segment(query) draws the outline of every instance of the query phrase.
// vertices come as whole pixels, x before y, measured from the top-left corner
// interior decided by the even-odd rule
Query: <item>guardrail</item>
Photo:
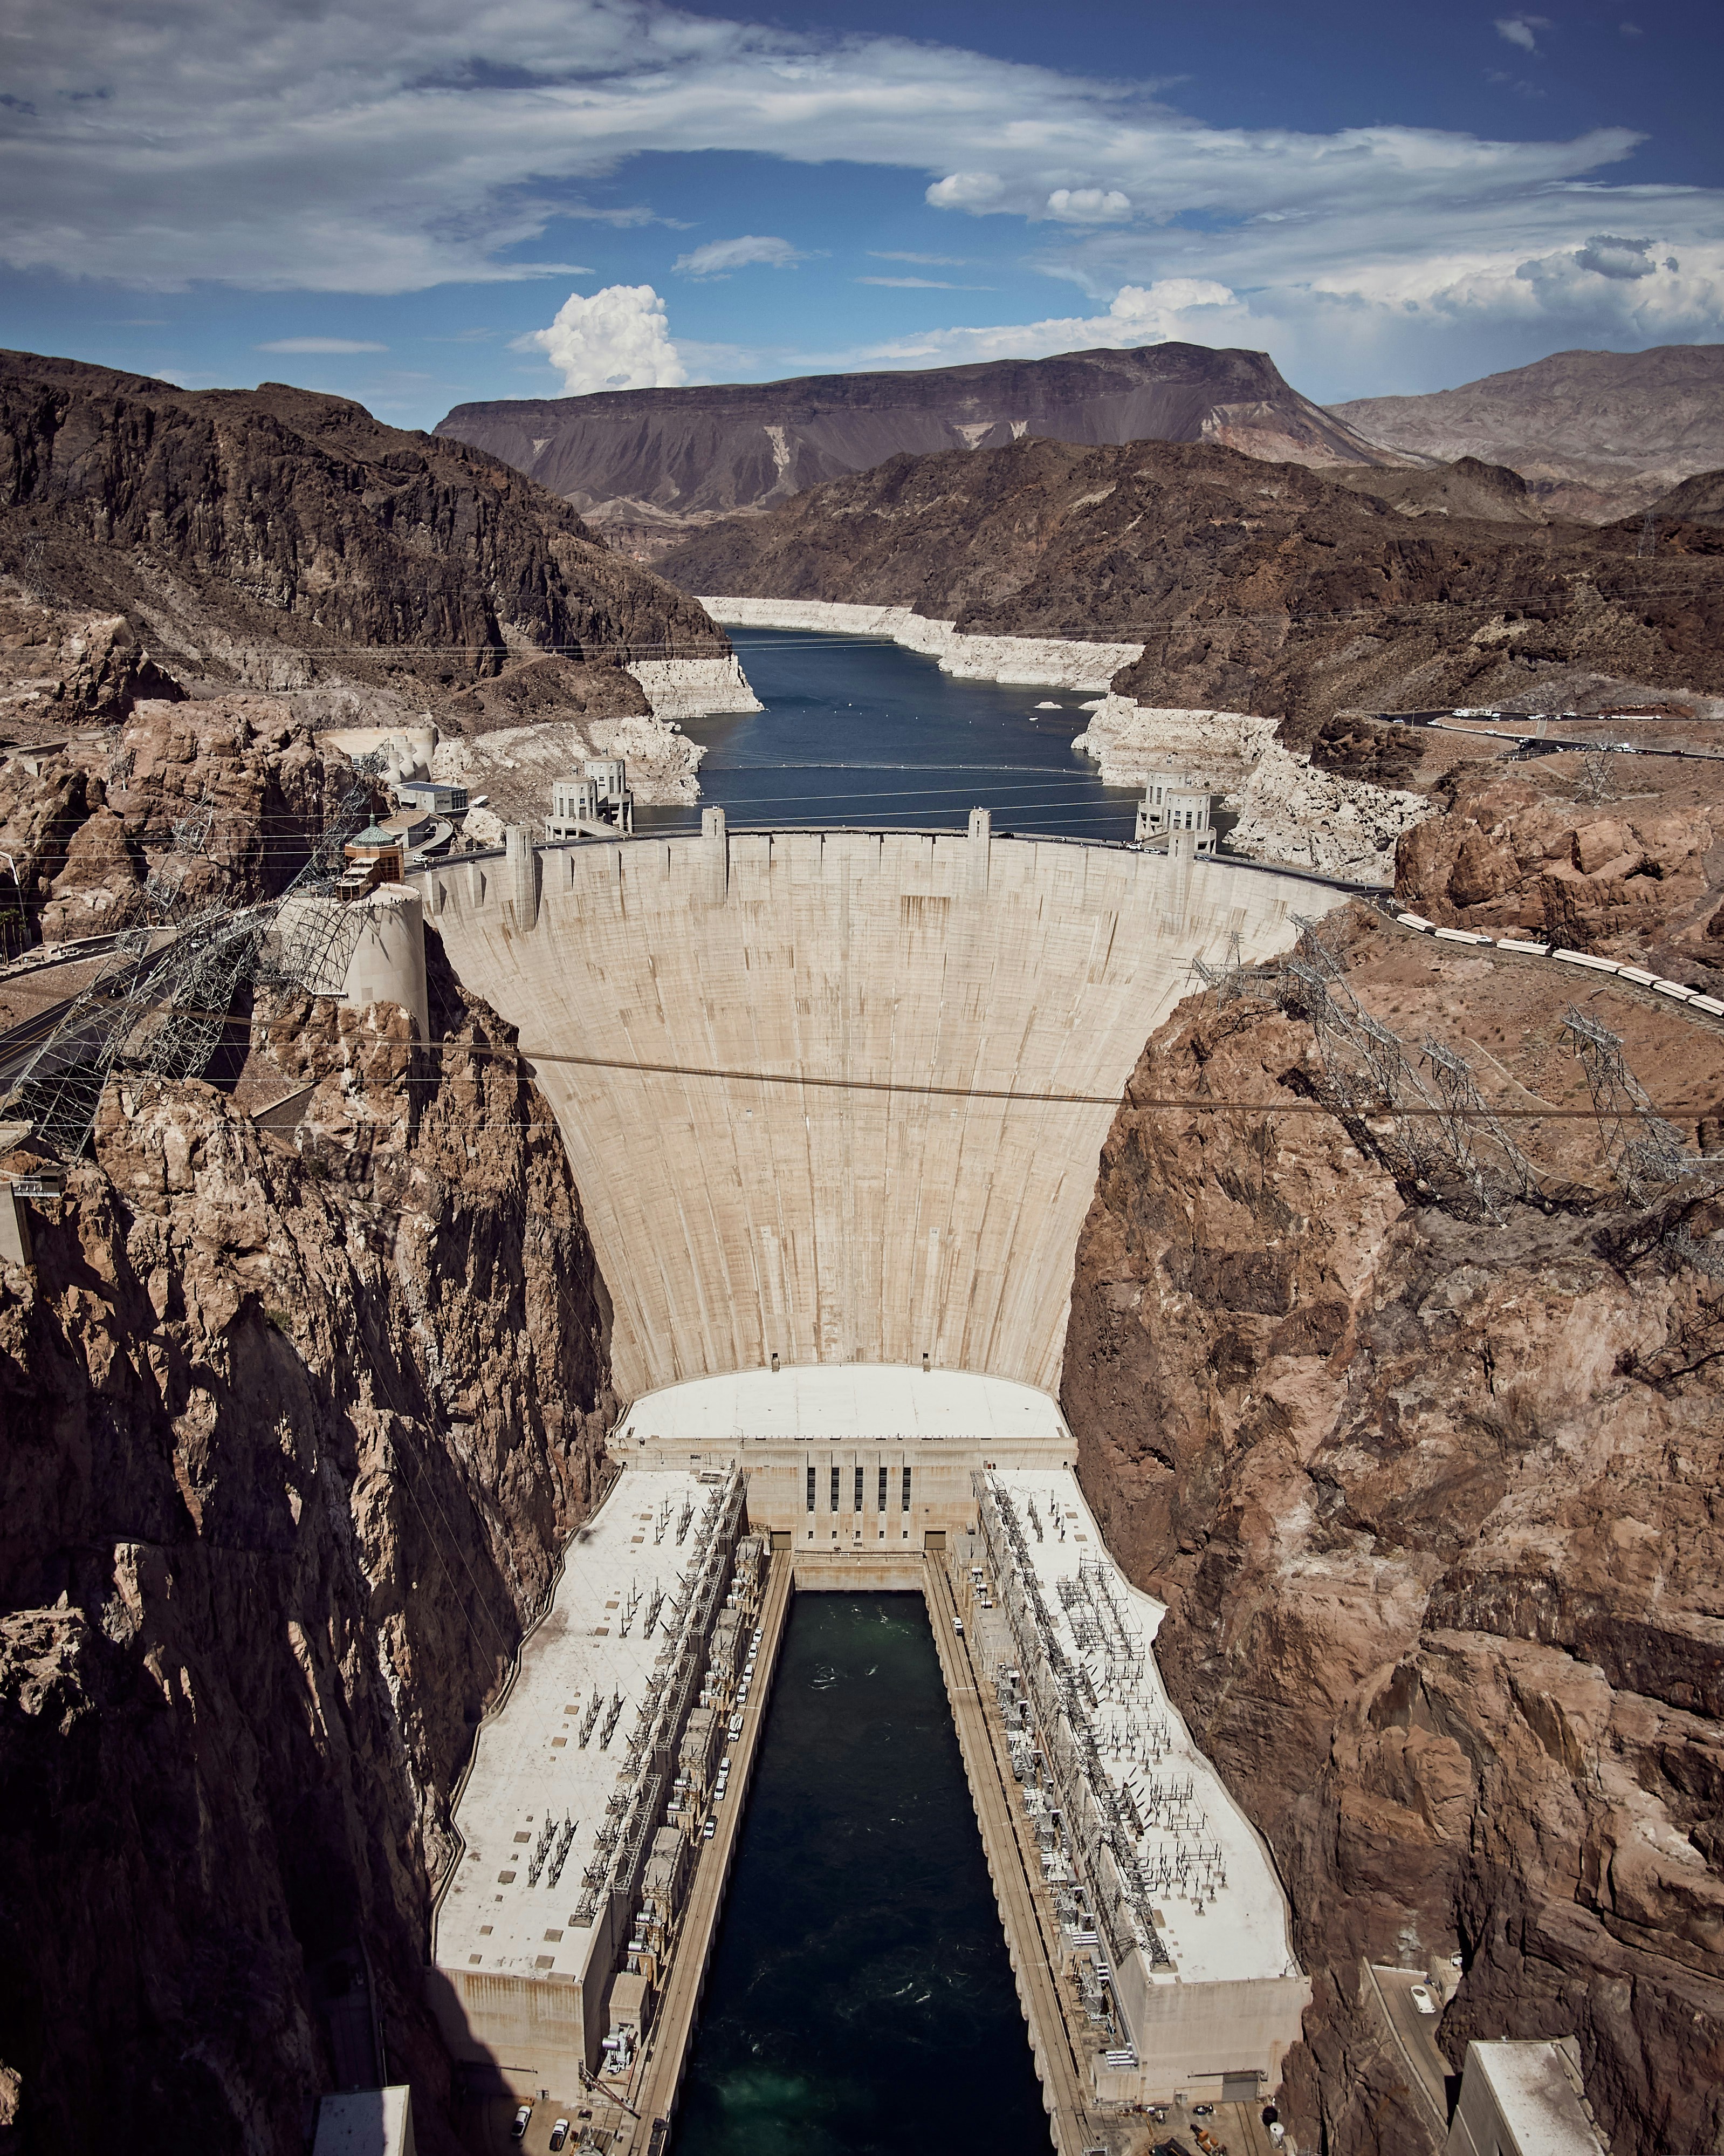
[[[762,835],[771,837],[859,835],[868,838],[907,836],[967,839],[967,831],[963,826],[854,826],[839,824],[727,824],[726,838]],[[1375,900],[1384,896],[1384,887],[1321,874],[1312,870],[1229,852],[1193,856],[1193,866],[1236,869],[1287,878]],[[994,830],[991,838],[1018,844],[1054,844],[1131,855],[1159,854],[1162,849],[1131,841],[1080,837],[1066,834]],[[702,834],[693,830],[534,842],[531,850],[541,855],[605,845],[626,846],[675,841],[697,842]],[[493,846],[455,855],[407,870],[406,880],[434,872],[507,857],[505,846]]]
[[[1480,932],[1442,927],[1421,916],[1396,907],[1392,901],[1383,901],[1379,909],[1402,927],[1432,936],[1434,940],[1548,959],[1587,970],[1611,975],[1711,1017],[1724,1019],[1724,1001],[1642,968],[1539,939],[1493,937]]]

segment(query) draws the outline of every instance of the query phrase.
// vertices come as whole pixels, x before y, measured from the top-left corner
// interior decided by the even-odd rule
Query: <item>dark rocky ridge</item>
[[[568,711],[644,712],[645,696],[621,666],[627,659],[727,654],[729,644],[696,604],[596,540],[568,505],[480,450],[382,425],[357,404],[272,383],[255,391],[189,391],[71,362],[0,353],[0,570],[16,602],[121,619],[166,673],[200,690],[243,686],[298,693],[329,718],[359,710],[386,721],[466,695],[481,721],[485,690],[525,657],[555,667]],[[87,715],[62,695],[63,716]]]
[[[1420,395],[1355,399],[1331,408],[1334,415],[1372,439],[1413,455],[1447,460],[1469,455],[1511,466],[1526,479],[1537,500],[1557,514],[1603,521],[1639,511],[1673,484],[1694,473],[1724,465],[1724,345],[1662,346],[1637,353],[1569,351],[1449,390]]]
[[[1312,462],[1395,463],[1396,454],[1376,449],[1288,386],[1266,354],[1172,343],[1128,351],[1110,350],[920,371],[822,376],[774,382],[603,393],[574,398],[459,405],[438,425],[437,434],[473,444],[523,470],[637,546],[674,544],[681,525],[777,504],[816,483],[882,464],[896,454],[1001,447],[1021,435],[1095,445],[1143,439],[1214,440],[1262,457]]]
[[[254,1055],[268,1091],[312,1086],[296,1142],[267,1134],[208,1084],[109,1093],[90,1161],[76,1164],[59,1217],[37,1209],[34,1270],[0,1277],[0,2098],[14,2076],[19,2121],[5,2145],[74,2156],[112,2146],[302,2156],[310,2099],[339,2083],[315,1984],[332,1956],[362,1946],[373,1969],[387,2078],[412,2081],[419,2147],[453,2153],[448,2061],[422,1998],[428,1893],[447,1855],[449,1799],[481,1710],[593,1491],[608,1414],[605,1302],[561,1142],[503,1025],[457,987],[429,937],[434,1056],[416,1047],[404,1013],[291,1002],[256,1014]]]
[[[1724,695],[1724,592],[1715,526],[1673,521],[1660,528],[1655,557],[1640,557],[1639,519],[1610,528],[1401,514],[1392,504],[1293,464],[1267,466],[1219,445],[1158,443],[1091,449],[1025,440],[1001,450],[909,458],[812,490],[771,513],[711,525],[662,559],[663,572],[699,593],[902,605],[975,633],[1143,641],[1146,653],[1113,685],[1145,705],[1239,710],[1280,717],[1289,745],[1304,747],[1329,716],[1353,707],[1390,711],[1478,703],[1593,707],[1655,688]]]
[[[1373,1131],[1326,1113],[1274,1113],[1322,1096],[1310,1027],[1264,1003],[1189,1000],[1150,1041],[1103,1152],[1097,1195],[1079,1245],[1062,1392],[1085,1485],[1114,1552],[1169,1608],[1156,1643],[1163,1672],[1195,1735],[1275,1850],[1315,1994],[1281,2103],[1302,2144],[1339,2156],[1435,2156],[1396,2052],[1361,1985],[1361,1960],[1464,1971],[1437,2037],[1457,2067],[1469,2037],[1579,2035],[1588,2092],[1620,2156],[1715,2148],[1724,2128],[1724,1743],[1719,1676],[1724,1282],[1694,1257],[1724,1225],[1719,1178],[1698,1176],[1665,1207],[1629,1209],[1600,1171],[1591,1123],[1540,1127],[1573,1199],[1550,1217],[1512,1206],[1503,1225],[1454,1219],[1401,1185]],[[1527,968],[1399,936],[1359,910],[1343,957],[1360,1000],[1411,1040],[1434,1032],[1513,1100],[1581,1092],[1559,1034],[1571,990]],[[1719,1143],[1715,1037],[1617,994],[1598,1014],[1627,1035],[1629,1060],[1665,1101],[1688,1101],[1686,1137]],[[1264,1102],[1265,1112],[1161,1112],[1140,1100],[1204,1095]]]

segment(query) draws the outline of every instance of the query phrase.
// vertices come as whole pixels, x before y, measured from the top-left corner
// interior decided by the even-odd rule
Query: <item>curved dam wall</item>
[[[1075,1248],[1116,1105],[1148,1034],[1186,988],[1192,957],[1224,958],[1235,931],[1248,961],[1286,947],[1294,910],[1310,915],[1342,901],[1339,891],[1243,868],[1059,843],[992,839],[982,811],[966,834],[854,832],[726,834],[722,811],[707,810],[702,836],[533,849],[513,832],[508,852],[426,870],[413,879],[459,975],[513,1024],[559,1121],[613,1312],[613,1371],[622,1396],[768,1363],[870,1363],[967,1368],[1057,1391]]]

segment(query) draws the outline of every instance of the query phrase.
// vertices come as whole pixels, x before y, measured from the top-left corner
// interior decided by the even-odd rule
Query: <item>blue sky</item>
[[[1619,349],[1724,338],[1724,163],[1714,109],[1724,69],[1724,9],[1628,1],[1535,11],[1318,4],[1038,6],[943,0],[703,13],[627,0],[13,0],[0,33],[0,341],[208,386],[280,378],[358,398],[395,424],[429,425],[458,400],[879,367],[912,367],[1175,338],[1268,349],[1295,383],[1321,399],[1438,388],[1577,345]]]

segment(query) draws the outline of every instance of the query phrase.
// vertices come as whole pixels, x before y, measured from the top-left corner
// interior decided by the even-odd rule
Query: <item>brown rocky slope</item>
[[[1326,717],[1344,708],[1392,711],[1489,702],[1588,709],[1662,687],[1724,696],[1724,565],[1716,558],[1716,527],[1674,522],[1660,530],[1655,555],[1640,555],[1638,523],[1604,529],[1399,514],[1392,506],[1294,465],[1264,465],[1221,446],[1163,443],[1093,449],[1026,440],[994,451],[895,459],[877,470],[812,489],[768,515],[713,525],[662,559],[665,576],[698,593],[901,605],[976,634],[1142,641],[1144,657],[1115,677],[1113,688],[1146,706],[1228,709],[1280,718],[1287,746],[1303,748]]]
[[[1508,1204],[1500,1220],[1457,1218],[1408,1185],[1383,1126],[1331,1113],[1311,1025],[1267,1000],[1185,1003],[1149,1044],[1109,1139],[1079,1254],[1062,1389],[1088,1496],[1133,1578],[1169,1604],[1157,1649],[1172,1692],[1276,1856],[1315,1994],[1282,2107],[1305,2144],[1344,2156],[1403,2156],[1440,2146],[1361,1980],[1363,1961],[1433,1970],[1449,1991],[1438,2041],[1457,2067],[1469,2037],[1578,2035],[1588,2093],[1620,2156],[1724,2147],[1724,1178],[1701,1173],[1657,1204],[1629,1204],[1602,1169],[1591,1122],[1516,1123],[1562,1196],[1547,1209]],[[1430,1034],[1465,1054],[1502,1105],[1586,1103],[1561,1023],[1575,989],[1524,962],[1420,942],[1358,909],[1337,947],[1359,1003],[1414,1043]],[[1583,995],[1694,1137],[1719,1145],[1717,1036],[1624,988]],[[1151,1105],[1208,1096],[1213,1111]]]
[[[647,701],[623,663],[671,655],[724,656],[730,646],[695,603],[603,547],[566,502],[479,449],[381,424],[357,404],[273,383],[253,391],[192,391],[73,362],[0,352],[0,593],[15,607],[55,609],[67,619],[28,645],[41,714],[55,719],[124,716],[123,700],[94,703],[56,651],[86,619],[121,620],[161,670],[188,686],[295,691],[326,723],[357,713],[388,722],[447,702],[553,653],[570,711],[644,712]],[[24,647],[0,620],[0,654]]]
[[[1148,439],[1214,440],[1259,456],[1316,463],[1398,464],[1397,453],[1375,449],[1289,386],[1265,353],[1168,343],[1133,350],[1106,350],[933,369],[814,377],[774,382],[622,391],[548,400],[506,400],[459,406],[438,424],[438,435],[473,444],[534,476],[644,556],[676,543],[686,526],[741,511],[767,509],[825,480],[878,465],[895,455],[998,447],[1023,436],[1091,444]]]
[[[1419,395],[1357,399],[1331,408],[1335,415],[1371,439],[1412,454],[1447,460],[1469,455],[1511,466],[1527,480],[1536,498],[1557,514],[1603,521],[1638,512],[1676,480],[1724,464],[1724,344],[1664,346],[1638,352],[1569,351],[1449,390]]]
[[[369,1954],[387,2078],[412,2080],[420,2146],[449,2150],[448,2063],[421,1999],[428,1890],[445,1855],[449,1795],[485,1700],[548,1584],[564,1538],[591,1503],[608,1402],[603,1298],[561,1144],[504,1026],[458,990],[432,939],[433,1055],[414,1046],[403,1012],[295,1004],[257,1014],[257,1055],[279,1085],[309,1086],[296,1140],[269,1134],[202,1082],[107,1096],[91,1159],[74,1166],[59,1218],[37,1209],[34,1271],[7,1271],[0,1291],[0,2014],[4,2066],[21,2081],[20,2146],[75,2155],[124,2136],[138,2148],[300,2152],[313,2097],[338,2082],[324,2002],[336,1971]]]

